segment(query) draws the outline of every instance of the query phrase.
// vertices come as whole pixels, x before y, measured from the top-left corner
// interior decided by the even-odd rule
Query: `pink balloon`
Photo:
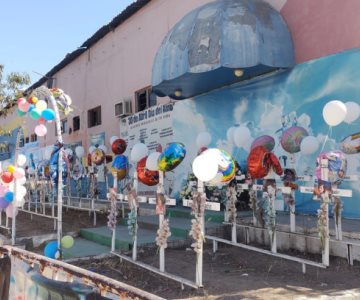
[[[25,113],[28,111],[30,104],[24,99],[20,101],[19,101],[18,105],[18,109],[22,112],[26,112]]]
[[[8,187],[5,186],[0,184],[0,197],[3,197],[8,190]]]
[[[16,217],[18,213],[18,209],[19,208],[15,207],[15,210],[13,204],[10,203],[6,208],[6,214],[8,218],[13,218],[14,216]]]
[[[25,172],[23,168],[15,168],[14,172],[13,173],[14,178],[19,179],[25,176]]]
[[[35,127],[35,132],[37,135],[37,136],[41,137],[46,135],[47,131],[47,129],[45,125],[44,124],[40,124]]]

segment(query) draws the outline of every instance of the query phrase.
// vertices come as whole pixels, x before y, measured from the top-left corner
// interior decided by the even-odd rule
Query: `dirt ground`
[[[359,277],[360,273],[360,265],[349,266],[345,259],[331,258],[331,265],[327,270],[308,266],[306,275],[301,273],[301,264],[225,245],[220,245],[217,253],[213,254],[209,243],[205,246],[204,259],[204,289],[197,290],[187,287],[182,290],[180,283],[165,278],[126,262],[121,263],[118,257],[99,260],[84,261],[73,263],[79,266],[140,288],[168,299],[285,299],[360,299]],[[166,249],[166,270],[171,273],[176,274],[190,280],[195,280],[195,254],[191,249]],[[155,250],[145,250],[140,256],[139,260],[158,267],[158,256]],[[315,257],[307,257],[311,259],[320,259]]]
[[[17,238],[34,236],[39,235],[45,234],[56,233],[56,230],[54,230],[54,220],[49,218],[33,215],[32,220],[30,214],[20,211],[16,219],[16,234]],[[83,228],[93,227],[93,213],[89,217],[89,212],[85,211],[81,211],[69,209],[69,210],[64,209],[63,214],[63,233],[72,232],[79,232],[80,229]],[[103,226],[107,224],[107,213],[96,213],[97,226]],[[2,228],[1,227],[0,233],[10,238],[10,235],[8,231]],[[45,214],[49,215],[52,213],[48,210]],[[10,228],[11,226],[11,218],[10,220]]]

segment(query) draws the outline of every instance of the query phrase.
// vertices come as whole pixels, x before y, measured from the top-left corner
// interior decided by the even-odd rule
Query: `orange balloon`
[[[147,157],[144,157],[138,162],[137,167],[137,173],[139,181],[144,184],[149,186],[153,186],[158,184],[159,182],[159,172],[157,171],[151,171],[146,168],[146,163]]]

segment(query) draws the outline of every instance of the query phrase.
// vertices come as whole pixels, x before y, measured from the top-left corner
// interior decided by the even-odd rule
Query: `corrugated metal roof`
[[[46,75],[36,82],[30,87],[28,89],[30,91],[44,84],[50,78],[59,71],[69,64],[78,57],[84,52],[88,49],[95,44],[110,32],[114,30],[138,11],[148,4],[152,0],[138,0],[131,4],[118,15],[110,22],[99,29],[77,49],[72,52],[67,54],[63,60],[52,68]]]

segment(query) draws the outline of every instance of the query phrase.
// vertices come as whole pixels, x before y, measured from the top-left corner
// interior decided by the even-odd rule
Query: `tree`
[[[16,102],[16,99],[23,96],[24,91],[23,88],[30,84],[30,76],[24,72],[23,74],[16,72],[10,72],[4,79],[4,65],[0,65],[0,105],[1,115],[6,115],[9,110],[13,107]]]

